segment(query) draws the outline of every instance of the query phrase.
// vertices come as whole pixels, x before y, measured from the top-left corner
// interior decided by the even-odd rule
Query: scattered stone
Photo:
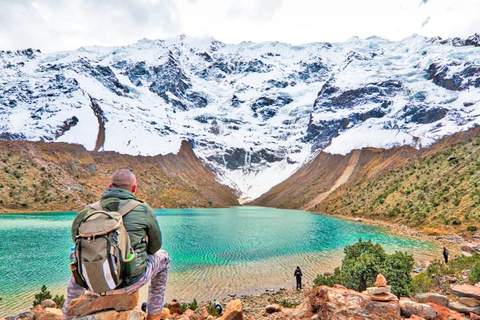
[[[469,285],[463,284],[465,285],[456,285],[452,287],[452,293],[458,296],[463,297],[471,297],[473,298],[480,299],[480,288],[475,286]]]
[[[169,304],[168,309],[169,309],[171,314],[183,314],[183,310],[182,310],[179,302],[175,300],[174,300]]]
[[[15,316],[8,316],[4,319],[9,320],[26,319],[32,319],[36,316],[35,315],[32,311],[28,311],[19,314]]]
[[[236,294],[229,293],[228,296],[234,298],[232,297],[236,297]]]
[[[449,308],[459,312],[462,313],[467,314],[471,313],[480,314],[480,307],[470,307],[463,304],[459,302],[450,302],[448,306]]]
[[[417,302],[422,303],[428,303],[428,302],[443,306],[448,306],[449,301],[447,297],[443,295],[435,293],[420,293],[422,294],[417,294],[415,298]]]
[[[61,310],[56,308],[46,307],[43,311],[35,313],[35,320],[62,320],[62,312]]]
[[[278,304],[271,304],[266,306],[266,312],[272,314],[270,313],[280,312],[281,310],[281,306]]]
[[[476,252],[480,252],[480,245],[477,245],[469,243],[466,243],[461,246],[461,251],[465,252],[469,254],[472,254]]]
[[[399,302],[399,307],[400,305],[401,312],[404,316],[409,317],[413,315],[417,315],[418,316],[427,319],[425,320],[435,319],[437,312],[430,306],[426,304],[413,302],[411,299],[405,298],[401,298]]]
[[[51,299],[47,299],[42,301],[41,306],[44,308],[57,308],[57,306],[55,302]]]
[[[470,313],[469,316],[470,316],[470,320],[480,320],[480,315],[478,315],[474,313]]]
[[[374,295],[385,294],[390,293],[391,287],[392,286],[384,286],[380,287],[368,287],[365,292],[367,293],[365,294]]]
[[[465,317],[461,314],[455,311],[450,309],[445,306],[433,303],[427,302],[426,304],[432,307],[437,313],[435,320],[465,320]]]
[[[76,299],[72,299],[69,305],[69,309],[66,316],[83,316],[92,314],[104,310],[113,309],[118,312],[133,309],[137,306],[139,298],[138,291],[132,294],[122,294],[99,296],[88,294]]]
[[[387,286],[387,282],[385,277],[381,274],[379,273],[376,278],[375,286],[378,287],[385,287]]]
[[[459,297],[457,301],[467,306],[471,307],[475,307],[480,306],[480,299],[471,298],[467,297]]]
[[[242,320],[243,318],[243,314],[242,303],[240,299],[234,299],[236,300],[231,300],[227,305],[223,315],[220,320]]]

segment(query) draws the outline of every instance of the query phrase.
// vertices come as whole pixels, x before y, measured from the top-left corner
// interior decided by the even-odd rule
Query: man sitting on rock
[[[160,320],[164,304],[164,296],[170,260],[168,253],[164,250],[160,250],[162,242],[161,233],[153,210],[145,203],[141,203],[123,217],[123,223],[129,236],[131,245],[136,254],[134,271],[114,290],[106,292],[107,295],[120,294],[130,294],[137,291],[150,280],[147,309],[147,320]],[[137,200],[135,193],[137,189],[136,177],[132,172],[126,169],[120,169],[113,173],[109,187],[104,192],[100,201],[101,205],[105,211],[117,211],[131,200]],[[86,290],[75,282],[75,278],[72,275],[67,291],[67,297],[62,310],[64,319],[72,318],[67,315],[70,300],[81,297]],[[91,207],[87,206],[74,219],[71,231],[74,242],[80,224]]]

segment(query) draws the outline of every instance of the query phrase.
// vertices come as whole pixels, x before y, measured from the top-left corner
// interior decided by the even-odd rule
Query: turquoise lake
[[[417,259],[426,261],[438,257],[441,251],[436,244],[393,235],[383,228],[302,211],[276,209],[244,206],[221,209],[177,209],[155,210],[163,236],[163,249],[168,251],[172,259],[167,289],[167,301],[176,298],[181,301],[222,299],[231,293],[239,294],[261,294],[267,289],[291,288],[296,284],[292,272],[298,264],[304,272],[304,283],[311,283],[317,274],[329,271],[340,265],[344,246],[354,244],[360,238],[380,243],[390,253],[398,250],[411,252]],[[72,242],[70,235],[70,225],[76,213],[55,212],[49,213],[0,215],[0,298],[0,316],[11,315],[28,310],[43,284],[54,294],[65,294],[67,282],[70,276],[68,256]],[[146,300],[145,287],[141,292],[141,299]]]

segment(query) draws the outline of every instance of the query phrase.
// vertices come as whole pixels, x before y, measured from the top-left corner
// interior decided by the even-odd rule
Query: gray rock
[[[413,301],[405,299],[400,299],[399,303],[402,314],[407,317],[414,315],[421,317],[428,320],[434,320],[437,315],[437,311],[430,306],[426,304],[413,302]]]
[[[390,293],[391,287],[392,286],[385,286],[383,287],[369,287],[366,289],[366,293],[370,295],[385,294]]]
[[[416,295],[416,301],[420,303],[425,303],[429,302],[444,306],[448,306],[449,302],[448,298],[445,296],[440,294],[434,293],[422,293]]]
[[[471,307],[475,307],[480,306],[480,299],[471,298],[467,297],[459,297],[457,301],[467,306]]]
[[[43,301],[42,300],[41,306],[44,308],[56,308],[57,306],[55,302],[51,299],[47,299]]]
[[[471,312],[476,314],[480,314],[480,307],[470,307],[459,302],[450,302],[448,306],[451,309],[461,313],[468,314]]]

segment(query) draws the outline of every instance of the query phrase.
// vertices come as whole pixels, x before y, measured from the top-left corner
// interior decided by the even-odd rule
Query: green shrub
[[[206,306],[208,313],[214,317],[219,317],[220,315],[217,310],[215,304],[216,303],[209,302]]]
[[[405,252],[397,252],[387,256],[384,262],[381,272],[385,277],[388,281],[388,284],[392,286],[392,293],[398,296],[408,296],[411,290],[412,282],[412,278],[410,274],[413,269],[414,264],[414,260],[412,255]]]
[[[340,284],[346,287],[360,292],[373,285],[378,274],[381,273],[386,277],[387,281],[392,287],[392,293],[405,296],[411,292],[411,278],[410,274],[413,268],[413,256],[406,253],[398,252],[388,256],[381,245],[372,243],[371,240],[365,242],[359,239],[359,242],[350,246],[346,246],[344,250],[345,256],[342,262],[341,268],[336,268],[333,275],[318,275],[314,281],[314,286],[326,285],[331,287],[335,284]]]
[[[480,281],[480,261],[477,261],[471,270],[471,272],[469,276],[469,283],[473,285]]]
[[[281,301],[279,301],[276,299],[274,299],[274,302],[280,304],[282,307],[287,308],[291,308],[295,307],[299,305],[299,303],[293,302],[291,302],[285,299]]]
[[[40,293],[34,295],[35,299],[33,302],[33,307],[42,303],[42,301],[49,299],[52,299],[52,295],[51,294],[49,290],[48,292],[46,285],[42,285]]]
[[[411,292],[412,294],[417,293],[421,293],[428,292],[431,290],[432,284],[432,278],[426,273],[421,273],[413,277],[412,281]]]
[[[56,296],[52,299],[56,304],[58,306],[56,307],[61,309],[65,301],[65,299],[64,295],[58,296],[60,295],[54,295]]]
[[[472,232],[476,232],[478,228],[476,227],[478,226],[471,225],[467,227],[467,231]]]

